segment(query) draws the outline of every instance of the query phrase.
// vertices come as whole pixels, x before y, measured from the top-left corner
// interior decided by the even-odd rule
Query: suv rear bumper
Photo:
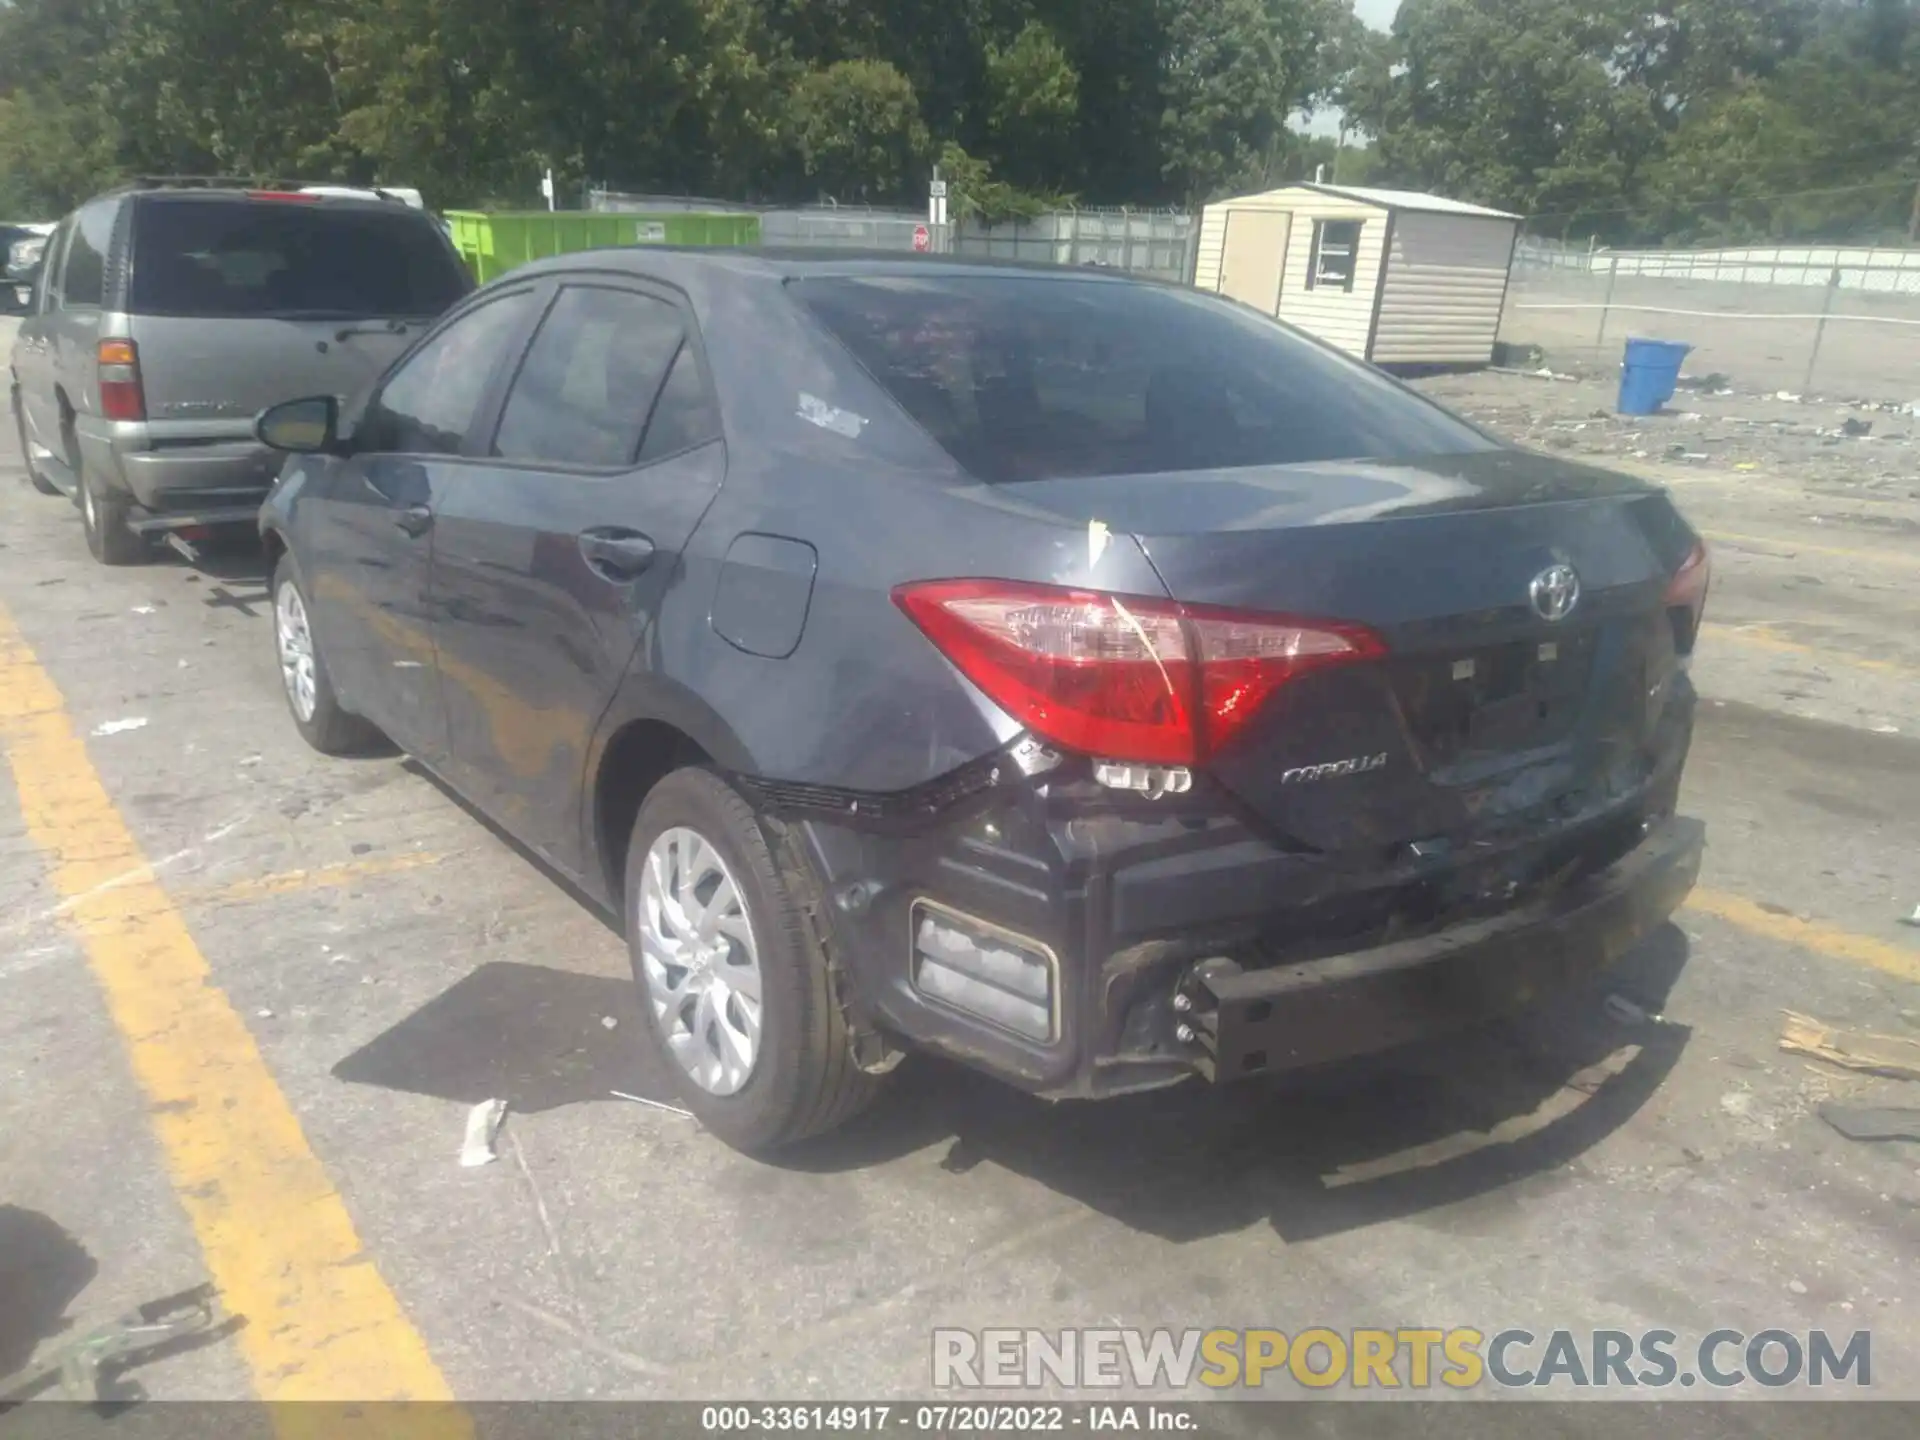
[[[256,508],[272,486],[285,457],[252,440],[222,439],[190,444],[173,441],[157,448],[132,448],[124,437],[83,434],[79,437],[87,464],[132,496],[139,505],[158,516],[171,512],[224,510],[239,507]]]

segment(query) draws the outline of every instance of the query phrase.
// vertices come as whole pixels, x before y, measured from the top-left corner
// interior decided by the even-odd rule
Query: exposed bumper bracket
[[[1604,971],[1671,916],[1695,884],[1704,848],[1704,826],[1694,819],[1665,819],[1621,860],[1550,898],[1497,916],[1368,950],[1258,970],[1243,970],[1231,960],[1204,960],[1191,971],[1192,1011],[1181,1018],[1190,1027],[1202,1072],[1222,1081],[1349,1058],[1487,1020]]]

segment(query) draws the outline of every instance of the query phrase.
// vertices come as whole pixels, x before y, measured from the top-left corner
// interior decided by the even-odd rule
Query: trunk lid
[[[1276,839],[1370,864],[1507,842],[1605,807],[1642,787],[1661,759],[1662,717],[1677,665],[1676,634],[1662,596],[1694,539],[1663,493],[1630,478],[1504,449],[1412,463],[1347,462],[1247,471],[1043,482],[1004,488],[996,498],[1133,533],[1173,597],[1184,602],[1366,624],[1386,641],[1384,660],[1309,673],[1281,689],[1240,737],[1205,767]],[[1578,578],[1578,599],[1556,620],[1550,594],[1534,605],[1534,582],[1564,566]]]
[[[343,399],[377,377],[418,335],[427,317],[307,320],[270,318],[134,316],[131,337],[138,346],[148,417],[154,423],[228,422],[245,430],[259,411],[283,400],[329,394]]]
[[[471,288],[471,281],[431,217],[403,205],[280,193],[168,190],[138,197],[128,241],[126,299],[150,419],[161,427],[210,422],[214,430],[245,423],[265,406],[310,394],[349,395],[383,371],[429,323]]]

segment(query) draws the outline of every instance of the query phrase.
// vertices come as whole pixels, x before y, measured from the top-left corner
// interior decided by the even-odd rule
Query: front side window
[[[74,222],[70,219],[61,224],[49,239],[43,255],[36,300],[36,313],[47,314],[61,309],[61,286],[67,242]]]
[[[667,302],[629,291],[585,286],[566,286],[545,318],[509,393],[492,450],[502,458],[601,468],[633,464],[657,397],[683,344],[685,329],[679,311]]]
[[[1080,278],[875,276],[794,281],[791,289],[911,417],[974,476],[989,483],[1365,459],[1388,460],[1493,449],[1480,432],[1378,373],[1242,306],[1194,291]]]
[[[478,306],[427,340],[394,371],[369,409],[362,431],[361,449],[368,451],[451,455],[461,453],[487,385],[501,359],[504,348],[519,332],[534,298],[532,289],[508,293]]]
[[[1343,220],[1320,220],[1314,222],[1313,242],[1307,281],[1307,289],[1333,289],[1351,292],[1355,289],[1358,251],[1363,222]]]

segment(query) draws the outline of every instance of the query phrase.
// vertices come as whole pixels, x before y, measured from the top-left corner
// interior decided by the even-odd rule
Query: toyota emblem
[[[1541,572],[1532,581],[1529,588],[1529,597],[1533,609],[1544,621],[1555,622],[1563,620],[1575,609],[1581,594],[1579,576],[1570,565],[1556,564]]]

